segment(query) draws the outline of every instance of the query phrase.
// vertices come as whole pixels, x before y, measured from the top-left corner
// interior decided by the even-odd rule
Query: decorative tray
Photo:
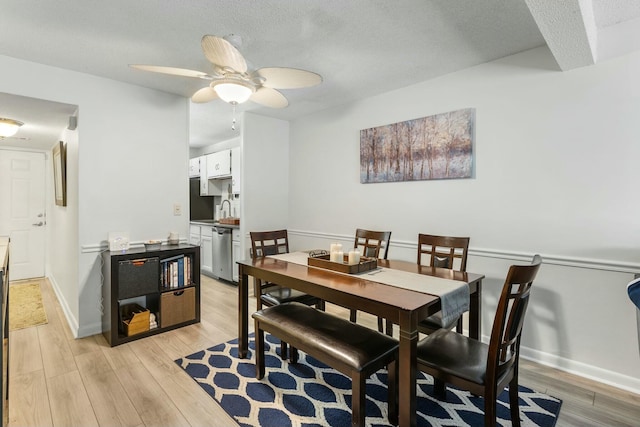
[[[228,217],[218,220],[220,224],[235,225],[239,225],[240,223],[240,218]]]
[[[342,273],[353,274],[360,273],[373,270],[377,268],[377,258],[370,258],[361,256],[359,264],[349,265],[348,262],[348,254],[344,255],[344,263],[339,263],[330,261],[330,254],[308,258],[308,265],[311,266],[328,269]]]

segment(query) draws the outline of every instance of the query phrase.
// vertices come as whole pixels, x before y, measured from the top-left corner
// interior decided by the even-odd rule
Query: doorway
[[[53,145],[60,140],[64,131],[72,126],[71,117],[77,117],[78,106],[41,99],[0,92],[0,117],[10,118],[24,123],[13,137],[0,138],[0,153],[2,160],[0,167],[0,235],[11,236],[11,280],[18,280],[23,278],[40,277],[48,274],[46,262],[55,248],[49,248],[52,240],[51,232],[59,227],[52,215],[47,219],[47,212],[51,209],[53,189],[49,187],[52,177],[51,167],[48,163]]]
[[[45,273],[45,231],[46,227],[45,154],[40,152],[29,152],[9,150],[0,150],[0,213],[0,235],[10,236],[11,242],[11,280],[18,280],[37,277],[43,277]]]

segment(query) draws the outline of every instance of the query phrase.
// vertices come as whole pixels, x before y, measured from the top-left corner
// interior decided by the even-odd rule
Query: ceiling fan
[[[204,35],[201,44],[205,56],[213,65],[213,71],[209,73],[194,70],[161,66],[131,64],[131,68],[165,74],[198,78],[211,81],[209,85],[197,91],[191,98],[193,102],[200,103],[208,102],[219,98],[234,106],[250,100],[264,106],[274,108],[283,108],[288,106],[288,100],[278,89],[291,89],[308,87],[316,85],[322,82],[322,78],[319,74],[309,71],[292,68],[278,67],[261,68],[253,71],[248,69],[246,61],[239,51],[231,42],[239,45],[240,37],[236,35],[231,35],[224,38],[212,35]]]

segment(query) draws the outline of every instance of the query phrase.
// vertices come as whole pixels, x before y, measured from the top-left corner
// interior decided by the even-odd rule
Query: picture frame
[[[67,206],[66,181],[66,149],[63,141],[61,141],[53,147],[52,152],[55,198],[55,204],[59,206]]]
[[[360,183],[375,183],[428,180],[462,179],[474,177],[475,113],[475,108],[466,108],[411,120],[360,130]]]

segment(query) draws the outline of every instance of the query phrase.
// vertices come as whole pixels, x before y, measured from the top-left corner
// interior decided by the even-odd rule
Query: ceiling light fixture
[[[16,134],[18,130],[24,123],[16,120],[5,118],[0,118],[0,137],[10,137]]]
[[[240,79],[232,78],[226,78],[215,82],[212,86],[219,98],[228,103],[233,104],[240,104],[246,102],[255,91],[255,87],[249,83]]]
[[[235,77],[225,77],[225,78],[212,82],[210,85],[216,93],[220,99],[232,105],[233,109],[233,114],[231,130],[236,130],[236,106],[247,101],[256,90],[256,86],[241,78]]]

